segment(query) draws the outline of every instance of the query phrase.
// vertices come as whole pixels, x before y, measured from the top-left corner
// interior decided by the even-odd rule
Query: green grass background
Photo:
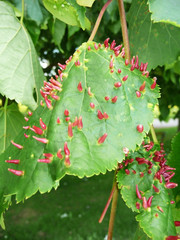
[[[110,208],[101,224],[97,223],[109,196],[111,190],[113,177],[113,172],[109,172],[105,175],[101,175],[90,178],[79,179],[71,176],[67,176],[62,180],[59,188],[48,193],[42,195],[38,193],[23,203],[15,204],[15,201],[5,215],[6,231],[0,229],[0,239],[19,240],[102,240],[106,239],[110,210]],[[129,240],[133,239],[137,226],[135,219],[135,214],[128,209],[119,195],[114,231],[114,240]],[[156,130],[159,141],[163,140],[166,151],[170,152],[170,143],[172,138],[175,134],[177,128],[170,128],[166,129],[160,129]]]

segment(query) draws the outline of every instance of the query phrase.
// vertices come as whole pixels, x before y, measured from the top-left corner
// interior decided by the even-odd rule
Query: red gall
[[[20,162],[20,160],[19,159],[16,159],[12,160],[6,160],[4,161],[8,163],[19,164]]]
[[[67,142],[65,142],[64,145],[64,151],[65,155],[70,155],[70,151],[67,145]]]
[[[68,124],[68,135],[71,139],[73,137],[72,124],[70,121]]]
[[[128,176],[130,173],[129,169],[125,169],[125,172]]]
[[[64,163],[66,167],[70,167],[71,163],[70,164],[70,159],[69,155],[66,155],[65,158]]]
[[[62,123],[60,122],[60,118],[58,116],[56,122],[57,120],[57,124],[58,124]]]
[[[44,159],[39,159],[36,161],[43,163],[51,163],[52,159],[46,158]]]
[[[40,125],[43,130],[46,130],[46,125],[42,120],[42,118],[40,118],[39,123],[40,121]]]
[[[106,48],[110,47],[109,46],[109,42],[108,44],[110,38],[107,38],[104,42],[105,49]]]
[[[107,96],[105,96],[104,100],[105,99],[107,102],[110,98]]]
[[[43,153],[43,157],[44,156],[47,158],[51,159],[53,156],[53,154],[49,153]]]
[[[32,136],[34,139],[42,143],[46,144],[50,141],[48,139],[44,138],[39,138],[35,136]]]
[[[138,98],[141,97],[141,93],[138,91],[136,91],[136,95]]]
[[[79,82],[77,88],[79,92],[82,92],[83,90],[81,82]]]
[[[105,117],[104,116],[100,110],[97,110],[98,114],[97,115],[100,120],[101,120]]]
[[[95,108],[95,104],[91,102],[90,105],[90,106],[93,110]]]
[[[70,121],[70,117],[66,117],[65,120],[66,122]]]
[[[123,77],[122,80],[125,81],[128,79],[128,75],[127,75]]]
[[[19,176],[23,176],[24,175],[24,171],[17,170],[9,168],[8,167],[8,171],[14,174],[15,175]]]
[[[61,154],[62,149],[60,148],[57,153],[57,157],[60,159],[64,158],[63,157],[62,152]]]
[[[136,193],[137,197],[141,200],[142,198],[141,194],[138,188],[138,185],[136,183]]]
[[[109,117],[107,113],[105,111],[103,115],[104,117],[104,119],[108,119]]]
[[[117,96],[116,96],[112,98],[111,101],[112,103],[116,103],[116,102],[118,98]]]
[[[69,111],[66,109],[65,108],[64,114],[65,116],[69,116]]]
[[[140,85],[139,91],[143,91],[145,88],[146,83],[145,80],[141,86]]]
[[[11,143],[16,147],[19,149],[23,149],[23,146],[14,142],[15,141],[11,140]]]
[[[41,135],[43,134],[43,130],[42,129],[38,127],[33,125],[33,128],[36,134]]]
[[[104,143],[104,142],[107,137],[107,133],[106,133],[98,139],[98,144],[100,144]]]
[[[142,124],[138,124],[140,125],[137,125],[137,131],[140,133],[142,133],[144,129],[143,125]]]
[[[79,130],[80,128],[80,131],[83,127],[82,116],[80,116],[77,122],[77,126]]]
[[[148,207],[146,197],[142,197],[143,203],[144,204],[142,204],[144,209],[147,209]]]
[[[122,86],[121,82],[116,82],[115,84],[114,82],[114,87],[118,88]]]

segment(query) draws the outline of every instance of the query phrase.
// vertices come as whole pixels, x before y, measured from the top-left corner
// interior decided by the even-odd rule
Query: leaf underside
[[[3,202],[4,200],[3,196],[15,194],[17,202],[29,197],[39,191],[43,193],[57,187],[61,178],[66,174],[75,175],[81,178],[85,176],[89,177],[101,173],[105,174],[108,169],[110,171],[117,168],[117,163],[122,161],[125,155],[123,149],[125,147],[133,150],[141,143],[143,138],[149,130],[149,125],[153,120],[153,110],[159,96],[159,90],[157,86],[154,90],[150,88],[153,80],[142,75],[142,72],[136,69],[133,71],[130,70],[131,65],[126,66],[124,60],[121,55],[115,56],[114,51],[101,45],[96,49],[98,45],[93,42],[87,42],[77,49],[72,58],[67,64],[65,70],[60,74],[63,81],[62,91],[53,92],[61,98],[58,100],[52,100],[52,109],[48,108],[44,102],[44,107],[40,105],[30,118],[25,124],[31,127],[34,125],[40,127],[39,120],[41,118],[47,127],[42,136],[39,136],[29,129],[23,130],[14,141],[24,147],[20,150],[14,146],[9,147],[5,153],[0,156],[1,167],[0,172],[2,179],[0,183],[0,195]],[[74,122],[76,117],[82,116],[83,128],[73,127],[73,137],[68,137],[68,123],[64,114],[66,108],[69,112],[70,122]],[[48,164],[36,161],[44,158],[43,153],[49,153],[53,154],[53,158],[52,162]],[[64,145],[65,141],[70,151],[70,166],[65,163]],[[8,167],[19,170],[24,171],[24,175],[19,177],[14,175],[8,171]],[[145,80],[146,84],[145,90],[141,93],[141,97],[136,97],[136,92]],[[100,120],[97,115],[98,110],[108,113],[109,118]],[[15,166],[4,161],[10,158],[13,159],[20,159],[20,164]],[[48,144],[40,143],[31,136],[42,137],[49,140]],[[98,139],[106,133],[107,137],[102,144],[98,144]],[[142,133],[137,131],[137,127],[140,123],[145,127]],[[63,158],[61,161],[57,156],[57,152],[61,147]],[[118,88],[113,87],[115,82],[119,82],[123,85]],[[80,92],[77,87],[80,81],[82,85],[82,91]],[[114,104],[111,100],[117,95],[117,100]],[[125,82],[121,79],[128,74],[128,78]],[[90,108],[90,103],[94,103],[94,109]],[[109,96],[109,101],[105,101],[105,96]],[[25,132],[30,138],[22,136]],[[92,96],[88,94],[89,86]],[[56,123],[58,118],[60,119],[60,124]],[[114,64],[110,69],[110,62]],[[118,69],[121,69],[121,73],[118,73]]]
[[[179,16],[180,8],[180,4],[179,0],[148,0],[150,12],[152,12],[151,19],[155,22],[162,22],[169,23],[178,27],[180,27],[180,14]]]
[[[138,1],[138,2],[134,0],[131,6],[128,17],[129,29],[129,36],[131,51],[132,54],[135,55],[137,54],[142,62],[149,62],[148,69],[149,70],[156,68],[158,65],[161,66],[166,64],[170,64],[176,60],[178,56],[180,47],[180,28],[174,26],[170,24],[164,23],[154,23],[151,19],[151,14],[148,7],[147,0]],[[158,10],[159,14],[160,7]]]
[[[175,168],[176,168],[176,174],[174,178],[174,181],[178,183],[179,186],[180,184],[180,162],[179,158],[180,154],[180,133],[176,133],[178,134],[173,138],[171,146],[171,151],[169,155],[168,156],[168,161],[171,166]],[[180,194],[180,192],[179,188],[174,190],[176,191],[176,194]]]
[[[164,180],[160,184],[160,180],[155,177],[156,171],[160,170],[159,163],[153,161],[154,153],[157,149],[159,152],[159,147],[155,145],[148,153],[142,145],[138,151],[128,155],[125,161],[128,159],[134,159],[134,161],[121,169],[119,171],[117,175],[118,186],[120,190],[122,197],[126,203],[129,208],[138,213],[136,219],[143,230],[151,239],[156,240],[164,240],[168,236],[176,236],[176,232],[174,224],[174,220],[172,214],[172,205],[169,201],[173,200],[169,190],[165,186]],[[136,185],[137,185],[142,197],[145,197],[147,201],[152,195],[153,197],[151,206],[146,209],[143,206],[143,201],[138,198],[136,192]],[[143,164],[138,164],[138,161],[135,160],[137,157],[145,159],[152,162],[152,168],[148,167],[151,165]],[[155,191],[152,185],[159,189],[159,192],[155,192]],[[140,209],[137,209],[136,205],[138,202],[140,205]],[[127,168],[130,172],[128,175],[125,171]],[[161,207],[162,211],[158,208]],[[149,168],[150,172],[147,172]]]
[[[28,34],[27,30],[20,23],[18,19],[16,18],[12,8],[7,4],[1,1],[0,4],[0,62],[0,93],[10,99],[15,99],[16,101],[26,105],[33,109],[37,108],[37,104],[35,100],[33,95],[35,89],[37,96],[37,102],[39,102],[40,95],[39,90],[42,84],[44,77],[43,73],[38,60],[34,46],[31,39]]]
[[[13,140],[21,130],[24,123],[24,119],[22,114],[20,113],[16,104],[14,103],[7,107],[7,109],[3,107],[1,108],[0,109],[0,153],[4,152],[4,151],[10,144],[10,140]]]
[[[85,15],[86,10],[85,7],[79,5],[73,0],[63,0],[56,2],[58,1],[50,0],[43,0],[43,2],[48,11],[52,13],[55,17],[64,22],[67,24],[74,26],[78,26],[82,28],[83,30],[87,29],[85,28],[90,29],[91,24]]]

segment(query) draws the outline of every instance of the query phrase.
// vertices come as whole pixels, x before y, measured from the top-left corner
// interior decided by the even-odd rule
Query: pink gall
[[[121,82],[116,82],[115,84],[114,82],[114,87],[118,88],[122,86]]]
[[[73,137],[72,124],[70,121],[68,124],[68,135],[71,139]]]
[[[15,141],[11,140],[11,143],[16,147],[19,149],[23,149],[23,146],[14,142]]]
[[[16,159],[12,160],[5,160],[6,164],[7,163],[19,164],[20,162],[20,160],[19,159]]]
[[[101,144],[105,142],[103,141],[105,141],[107,137],[107,133],[106,133],[98,139],[98,144]]]
[[[64,145],[64,151],[65,155],[70,155],[70,151],[67,145],[67,142],[65,142]]]
[[[40,125],[43,130],[46,130],[47,126],[46,128],[46,124],[42,121],[42,118],[40,118],[39,123],[40,121]]]
[[[44,138],[39,138],[35,136],[32,136],[34,139],[42,143],[46,144],[50,141],[48,139]]]
[[[23,176],[24,175],[24,171],[17,170],[9,168],[8,167],[8,171],[14,174],[15,175],[19,176]]]
[[[82,92],[83,91],[82,84],[83,83],[79,82],[77,88],[79,92]]]
[[[138,124],[140,125],[137,125],[137,131],[140,133],[142,133],[144,129],[143,125],[142,124]]]
[[[83,127],[82,116],[80,116],[77,122],[77,126],[79,130],[80,128],[80,131]]]
[[[63,159],[63,156],[61,152],[63,150],[60,148],[57,153],[57,157],[60,159]]]
[[[116,103],[118,98],[117,96],[116,96],[112,98],[111,101],[112,103]]]

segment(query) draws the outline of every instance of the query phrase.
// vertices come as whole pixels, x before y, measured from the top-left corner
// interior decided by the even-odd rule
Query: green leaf
[[[80,6],[91,7],[92,7],[93,4],[95,0],[76,0],[76,1]]]
[[[28,1],[30,0],[24,0],[24,7],[25,9],[24,14],[24,18],[28,19],[29,20],[34,20],[37,24],[38,25],[42,24],[44,22],[44,18],[43,9],[41,9],[45,7],[41,6],[41,5],[39,0],[34,0]],[[22,12],[22,1],[20,0],[10,0],[19,10],[20,11]]]
[[[151,239],[149,238],[148,237],[144,232],[145,231],[141,230],[143,229],[138,226],[134,237],[133,240],[147,240]]]
[[[90,23],[86,16],[85,15],[86,10],[85,7],[80,6],[73,0],[66,0],[68,1],[63,0],[56,2],[58,1],[52,0],[43,0],[43,2],[48,11],[52,13],[54,17],[55,17],[64,22],[67,24],[74,26],[78,26],[82,28],[84,31],[87,27],[87,29],[90,29]]]
[[[36,46],[36,44],[38,44],[39,37],[41,32],[41,30],[38,25],[37,25],[35,21],[29,20],[24,20],[24,23],[30,35],[34,45]]]
[[[164,240],[168,236],[172,236],[176,235],[176,232],[174,224],[174,220],[172,214],[172,205],[170,202],[172,199],[169,189],[166,188],[164,178],[168,171],[163,164],[164,160],[164,156],[158,158],[156,163],[155,158],[160,150],[160,146],[159,148],[158,145],[154,145],[152,149],[148,150],[147,151],[146,147],[141,146],[139,150],[135,152],[128,155],[125,160],[122,168],[118,171],[117,177],[118,185],[120,189],[122,197],[126,203],[129,208],[138,213],[136,218],[140,226],[147,235],[151,238],[155,240]],[[145,197],[147,201],[153,195],[152,204],[146,208],[143,205],[143,201],[137,197],[136,190],[136,185],[137,185],[142,197]],[[139,165],[138,158],[144,158],[148,163],[140,164]],[[157,171],[163,178],[162,184],[160,182],[160,176],[158,179]],[[159,193],[155,191],[152,185],[159,189]],[[149,144],[145,139],[145,146],[153,146]],[[140,208],[135,207],[138,202],[140,204]],[[129,163],[128,160],[133,158],[133,162]],[[126,172],[129,171],[129,174]]]
[[[53,30],[53,36],[55,44],[61,49],[61,42],[65,33],[66,25],[65,23],[57,19],[55,19]]]
[[[6,148],[10,145],[10,140],[13,140],[18,134],[22,128],[24,121],[23,115],[19,112],[17,105],[14,103],[6,107],[1,107],[0,110],[0,153],[4,152]]]
[[[36,52],[31,39],[28,34],[26,29],[25,29],[24,25],[21,25],[10,6],[3,2],[0,2],[0,36],[1,34],[0,43],[0,70],[1,74],[0,77],[0,93],[10,99],[15,99],[16,101],[26,105],[33,109],[35,109],[37,105],[33,95],[35,89],[37,96],[37,102],[39,102],[40,95],[39,90],[44,78],[44,76],[37,57]]]
[[[180,221],[180,209],[174,208],[173,211],[173,216],[175,221]],[[176,226],[177,233],[180,234],[180,230],[179,225],[177,228]]]
[[[147,0],[138,1],[134,0],[132,3],[128,16],[129,28],[129,35],[131,51],[132,55],[136,55],[137,54],[142,62],[149,62],[148,69],[150,70],[155,68],[159,65],[161,66],[168,63],[169,64],[175,61],[179,53],[180,45],[180,29],[169,24],[165,23],[153,23],[151,20],[151,14],[148,10]]]
[[[180,8],[180,4],[179,0],[148,0],[149,5],[149,9],[151,13],[152,13],[151,18],[153,21],[154,22],[162,22],[169,23],[178,27],[180,27],[180,14],[179,16]]]
[[[178,134],[173,138],[171,145],[171,151],[169,155],[168,156],[168,161],[171,166],[175,168],[176,168],[176,173],[174,177],[173,176],[173,181],[179,184],[177,185],[180,185],[180,163],[179,159],[180,153],[180,133],[176,133]],[[180,190],[179,189],[175,189],[175,190],[177,194],[177,190],[180,194]]]
[[[14,141],[24,147],[20,150],[13,146],[8,148],[6,152],[0,156],[1,167],[0,174],[3,178],[0,183],[0,188],[3,192],[0,195],[3,202],[3,196],[15,194],[17,202],[29,197],[38,190],[43,193],[57,186],[59,180],[66,174],[71,175],[75,175],[81,178],[85,176],[89,177],[95,174],[104,173],[108,170],[116,169],[118,163],[124,159],[124,147],[135,150],[137,144],[141,143],[144,136],[149,130],[149,125],[153,120],[153,110],[159,96],[159,90],[157,86],[153,91],[150,87],[153,82],[153,80],[142,75],[139,70],[130,71],[130,66],[126,66],[124,60],[120,54],[116,57],[113,50],[105,48],[103,44],[96,50],[94,46],[99,45],[93,42],[88,42],[81,45],[74,54],[71,60],[67,62],[66,69],[62,72],[61,77],[63,81],[62,91],[53,90],[53,94],[61,98],[55,101],[48,96],[52,101],[52,109],[50,108],[39,106],[30,118],[28,122],[28,126],[39,126],[39,118],[41,117],[47,127],[42,136],[39,136],[30,129],[24,131],[30,138],[23,137],[24,132],[23,130]],[[64,112],[67,108],[69,112],[70,122],[74,122],[76,118],[82,117],[83,129],[73,126],[73,137],[68,136],[68,124]],[[53,161],[49,164],[38,162],[36,161],[43,158],[43,152],[53,154]],[[7,171],[8,166],[24,171],[24,176],[18,177]],[[70,152],[70,165],[65,161],[64,146],[66,141]],[[17,166],[9,165],[3,161],[9,158],[14,159],[20,159],[21,163]],[[141,94],[140,98],[136,97],[136,92],[145,80],[146,84],[145,90]],[[99,110],[103,113],[107,112],[109,119],[99,119],[97,115]],[[48,138],[48,143],[44,144],[34,139],[33,136]],[[137,124],[141,124],[145,127],[143,132],[137,132]],[[103,143],[98,143],[98,139],[107,133],[107,137]],[[62,160],[57,157],[57,152],[61,147],[63,158]],[[116,82],[120,82],[122,86],[118,88],[113,87]],[[82,92],[77,87],[81,81],[82,87]],[[117,96],[117,101],[114,103],[110,100]],[[123,77],[128,75],[128,80],[122,81]],[[109,96],[109,101],[105,101],[105,96]],[[95,107],[91,108],[89,103],[93,103]],[[56,123],[59,116],[60,124]],[[88,93],[89,86],[92,94]],[[118,73],[118,69],[121,69],[121,73]]]

